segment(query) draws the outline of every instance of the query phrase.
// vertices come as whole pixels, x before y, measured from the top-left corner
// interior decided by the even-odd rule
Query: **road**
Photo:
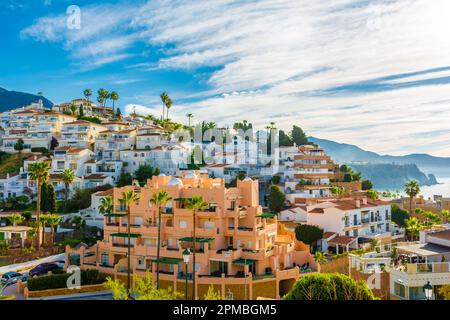
[[[14,271],[19,272],[27,276],[29,271],[35,266],[42,263],[49,262],[53,262],[65,259],[65,253],[55,255],[43,258],[22,263],[16,264],[0,267],[0,274],[3,274],[7,272]],[[5,288],[0,288],[0,295],[16,295],[15,300],[24,300],[24,297],[21,295],[16,293],[16,289],[17,285],[13,284]]]

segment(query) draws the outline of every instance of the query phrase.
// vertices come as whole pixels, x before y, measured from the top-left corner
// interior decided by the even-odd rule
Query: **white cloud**
[[[128,49],[140,41],[152,46],[165,46],[162,57],[156,64],[152,61],[134,62],[130,69],[138,68],[183,69],[195,71],[200,67],[219,67],[206,78],[209,87],[204,97],[199,96],[200,101],[174,105],[171,111],[174,119],[182,119],[187,111],[194,113],[197,120],[212,119],[222,123],[245,119],[261,125],[273,120],[280,126],[286,128],[293,124],[301,124],[310,134],[351,143],[382,153],[428,152],[441,155],[450,155],[450,137],[445,125],[450,117],[448,106],[449,85],[433,85],[380,92],[372,91],[342,91],[332,94],[326,90],[335,87],[356,84],[384,77],[450,66],[450,41],[447,34],[450,27],[450,2],[446,0],[385,0],[374,1],[338,0],[330,2],[302,0],[235,1],[231,0],[199,1],[161,1],[136,4],[123,3],[114,5],[104,4],[82,8],[83,19],[81,32],[66,31],[60,17],[44,17],[22,32],[22,36],[44,41],[63,41],[75,61],[89,61],[88,68],[131,57]],[[394,85],[413,80],[430,80],[446,72],[407,77],[383,82]]]

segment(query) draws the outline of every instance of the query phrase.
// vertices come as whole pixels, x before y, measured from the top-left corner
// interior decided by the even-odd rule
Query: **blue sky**
[[[448,127],[450,116],[450,41],[448,37],[450,4],[447,0],[380,0],[292,1],[288,0],[242,1],[225,0],[205,1],[131,1],[1,0],[0,17],[2,48],[0,52],[0,87],[29,92],[43,91],[55,104],[79,97],[85,88],[116,90],[120,95],[119,104],[123,111],[130,112],[134,106],[141,112],[160,113],[159,93],[167,89],[174,100],[171,118],[186,122],[185,113],[192,112],[197,120],[217,121],[222,126],[244,118],[261,127],[274,120],[280,128],[287,128],[294,124],[300,125],[311,135],[353,144],[384,154],[426,153],[450,156],[450,131]],[[81,28],[73,31],[67,27],[67,7],[74,4],[81,8]]]

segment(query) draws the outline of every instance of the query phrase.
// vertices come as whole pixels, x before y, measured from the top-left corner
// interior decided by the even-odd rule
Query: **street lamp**
[[[187,298],[188,278],[188,266],[190,258],[190,251],[187,249],[185,249],[182,254],[183,254],[183,258],[185,265],[185,300],[189,299]]]
[[[427,300],[431,300],[432,298],[433,292],[433,288],[429,281],[423,286],[423,292],[424,290],[425,294]]]

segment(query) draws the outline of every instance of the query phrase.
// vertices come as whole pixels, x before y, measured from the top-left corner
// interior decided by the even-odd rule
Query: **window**
[[[405,286],[399,283],[395,282],[394,285],[394,294],[396,295],[404,298],[405,296]]]

